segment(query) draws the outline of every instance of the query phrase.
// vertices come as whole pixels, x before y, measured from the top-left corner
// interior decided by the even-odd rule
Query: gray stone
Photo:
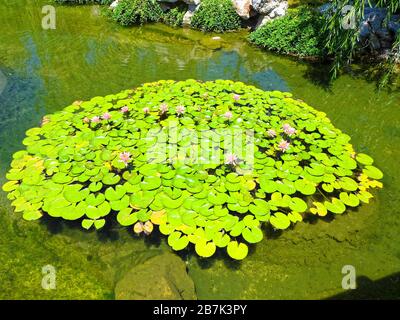
[[[112,2],[110,6],[110,9],[114,9],[118,6],[119,2],[119,0],[116,0]]]
[[[115,298],[118,300],[192,300],[196,299],[195,289],[193,281],[188,275],[186,269],[186,263],[176,255],[171,253],[165,253],[149,259],[142,264],[135,266],[122,277],[117,283],[115,289]]]
[[[259,13],[263,15],[267,15],[280,5],[281,2],[285,2],[287,1],[277,0],[252,0],[252,2],[251,4],[254,10]]]
[[[270,15],[260,15],[258,18],[257,22],[255,26],[255,29],[257,29],[261,27],[267,23],[268,22],[272,20],[269,16]]]
[[[388,23],[388,27],[389,31],[393,32],[394,34],[398,34],[397,33],[400,29],[400,22],[397,22],[391,21]]]
[[[183,0],[184,2],[190,5],[194,5],[198,6],[201,2],[201,0]]]
[[[191,22],[191,20],[196,10],[198,9],[199,5],[193,4],[189,4],[188,9],[188,10],[185,14],[182,22],[183,26],[190,26]]]
[[[261,14],[260,15],[257,22],[255,27],[256,29],[264,25],[268,22],[274,19],[285,15],[288,9],[288,2],[286,1],[271,1],[270,5],[267,7],[268,6],[261,7],[263,8],[261,11],[265,12]],[[255,1],[262,1],[260,0],[252,0]]]

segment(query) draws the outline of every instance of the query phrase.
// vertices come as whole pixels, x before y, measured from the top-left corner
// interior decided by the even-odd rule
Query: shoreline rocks
[[[237,13],[243,20],[247,20],[253,17],[257,17],[255,26],[256,28],[261,26],[267,22],[285,15],[288,9],[288,0],[231,0],[234,7]],[[176,6],[177,2],[182,2],[188,4],[188,9],[183,18],[183,26],[190,26],[191,19],[201,4],[201,0],[156,0],[164,6]],[[112,5],[116,2],[118,5],[118,0],[115,0]]]

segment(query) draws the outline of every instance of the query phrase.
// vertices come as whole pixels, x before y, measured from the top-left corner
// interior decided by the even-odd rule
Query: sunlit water
[[[147,82],[162,79],[231,79],[253,84],[263,89],[288,91],[317,109],[326,112],[336,126],[351,136],[356,150],[370,154],[384,173],[384,186],[369,205],[335,218],[297,224],[294,229],[279,234],[267,232],[266,239],[252,248],[249,257],[241,263],[234,263],[221,252],[213,259],[201,260],[189,251],[182,256],[195,283],[198,297],[202,299],[327,298],[343,292],[341,285],[343,265],[354,265],[360,278],[358,296],[365,297],[377,296],[400,297],[399,278],[400,264],[399,207],[400,185],[398,166],[400,155],[400,93],[375,92],[375,85],[360,77],[341,76],[329,90],[322,83],[326,74],[322,67],[315,67],[271,54],[250,46],[245,40],[246,32],[225,34],[220,41],[211,40],[212,35],[189,30],[175,29],[156,24],[138,28],[124,29],[102,18],[98,7],[57,7],[57,30],[41,29],[41,9],[46,0],[16,1],[0,3],[0,69],[6,80],[0,78],[0,125],[0,182],[2,182],[13,152],[22,148],[21,142],[27,129],[38,125],[42,116],[61,109],[74,101],[112,93]],[[114,284],[128,269],[152,256],[169,249],[165,242],[155,237],[145,240],[136,238],[127,230],[115,226],[101,232],[86,232],[73,225],[50,221],[24,223],[19,213],[13,213],[5,194],[1,192],[0,225],[0,298],[113,298]],[[42,267],[49,263],[57,269],[57,290],[47,291],[41,288]]]

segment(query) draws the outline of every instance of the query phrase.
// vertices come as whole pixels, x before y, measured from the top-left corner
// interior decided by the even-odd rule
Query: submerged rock
[[[196,299],[196,295],[193,281],[188,275],[186,271],[186,265],[177,255],[170,253],[165,253],[152,258],[142,264],[136,266],[126,273],[117,283],[115,289],[115,298],[118,300],[183,300],[192,300]]]

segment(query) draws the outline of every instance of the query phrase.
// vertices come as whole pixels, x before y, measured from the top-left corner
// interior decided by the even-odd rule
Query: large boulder
[[[280,0],[252,0],[253,9],[260,13],[256,26],[257,29],[262,26],[266,23],[274,19],[285,15],[288,9],[288,2]]]
[[[188,275],[186,269],[186,264],[177,255],[170,253],[165,253],[149,259],[142,264],[135,266],[122,277],[117,283],[115,289],[115,298],[118,300],[192,300],[196,299],[194,284],[192,280]]]
[[[282,4],[280,3],[286,3],[287,6],[287,1],[285,0],[251,0],[251,5],[254,10],[262,15],[267,15],[277,8]]]
[[[251,4],[252,0],[232,0],[234,6],[238,15],[242,18],[245,19],[249,19],[251,12]]]

